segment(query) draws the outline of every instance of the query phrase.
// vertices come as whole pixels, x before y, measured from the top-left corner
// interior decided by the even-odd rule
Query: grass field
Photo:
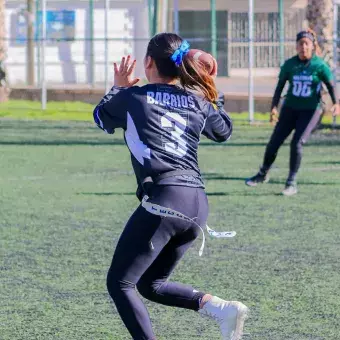
[[[45,112],[41,110],[41,103],[37,101],[17,100],[11,100],[6,103],[1,103],[0,118],[32,120],[59,120],[86,121],[92,121],[92,117],[91,113],[93,109],[93,105],[81,102],[48,102]],[[243,122],[247,124],[249,114],[246,112],[235,114],[231,113],[232,118],[241,123]],[[269,117],[269,113],[265,114],[256,112],[254,115],[254,119],[259,122],[268,121]],[[321,123],[329,125],[332,124],[333,120],[332,115],[325,115]]]
[[[119,340],[130,339],[108,297],[105,286],[106,274],[117,239],[127,219],[138,203],[134,195],[135,184],[128,153],[120,134],[114,137],[106,135],[88,122],[73,122],[2,119],[0,123],[0,315],[0,340],[39,339],[88,340]],[[303,167],[299,177],[299,195],[288,199],[277,194],[283,189],[288,163],[288,144],[282,148],[270,184],[254,189],[246,187],[243,182],[245,177],[254,174],[260,163],[271,127],[236,126],[233,137],[227,144],[217,145],[203,139],[200,147],[199,157],[210,203],[209,225],[217,230],[237,230],[237,236],[230,240],[208,239],[203,258],[198,257],[200,239],[187,254],[174,273],[173,278],[224,298],[241,300],[251,308],[251,315],[246,326],[247,340],[340,340],[340,231],[339,227],[340,195],[340,131],[323,130],[316,133],[304,151]],[[147,302],[158,339],[171,340],[202,339],[209,340],[220,339],[215,325],[193,312],[166,307]]]

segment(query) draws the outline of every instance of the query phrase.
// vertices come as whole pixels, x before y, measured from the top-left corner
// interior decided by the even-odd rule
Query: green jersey
[[[284,105],[295,109],[306,109],[304,110],[316,109],[319,104],[321,97],[320,93],[321,91],[322,82],[329,84],[332,80],[332,73],[327,63],[321,58],[315,55],[308,61],[302,61],[297,55],[286,61],[282,67],[279,77],[279,83],[283,84],[282,89],[285,82],[289,80],[289,86],[284,103]]]

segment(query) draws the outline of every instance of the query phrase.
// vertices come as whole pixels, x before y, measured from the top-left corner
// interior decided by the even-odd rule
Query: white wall
[[[75,10],[75,41],[53,42],[48,43],[46,49],[46,76],[49,83],[65,84],[70,83],[81,83],[85,84],[89,82],[90,68],[89,62],[90,58],[90,41],[86,40],[89,36],[89,19],[88,1],[47,1],[47,10]],[[148,38],[148,23],[146,2],[139,0],[132,1],[111,1],[111,7],[109,15],[109,39],[123,39],[119,41],[109,41],[109,72],[113,72],[112,63],[119,60],[122,55],[132,54],[140,60],[136,75],[141,76],[143,71],[142,62]],[[94,71],[96,84],[104,82],[105,77],[104,54],[105,49],[104,40],[104,1],[95,1],[94,18],[94,52],[95,66]],[[8,43],[8,55],[6,63],[9,77],[9,81],[12,86],[26,84],[26,44],[16,44],[13,40]],[[7,36],[11,39],[15,39],[15,20],[18,9],[24,5],[25,1],[13,1],[9,0],[6,4],[6,26]],[[36,75],[38,75],[38,51],[36,46],[35,52],[36,58]],[[144,38],[143,41],[134,42],[132,38]],[[109,79],[113,80],[113,76],[109,75]]]
[[[233,12],[248,12],[249,0],[216,0],[216,10],[229,10]],[[179,0],[179,10],[210,10],[210,0]],[[278,11],[278,0],[254,0],[254,6],[255,12],[274,12]],[[289,9],[297,0],[284,0],[284,4],[285,10]]]
[[[75,27],[75,42],[56,42],[48,44],[46,54],[47,71],[46,75],[48,83],[69,84],[79,83],[86,84],[90,82],[90,42],[85,39],[89,34],[89,0],[47,0],[47,10],[76,10]],[[111,8],[109,18],[109,39],[124,38],[131,39],[124,41],[109,41],[109,64],[119,60],[121,56],[131,53],[137,60],[136,76],[143,76],[143,59],[149,37],[147,0],[110,0]],[[17,45],[10,41],[8,51],[7,64],[9,79],[12,86],[26,83],[26,45]],[[104,41],[96,40],[94,44],[95,73],[95,82],[102,84],[105,78],[104,55]],[[25,8],[26,0],[6,0],[6,26],[9,37],[15,39],[13,17],[20,6]],[[95,20],[94,29],[94,39],[104,39],[104,0],[94,0],[94,16]],[[234,12],[247,12],[249,0],[216,0],[217,10],[228,10]],[[210,0],[179,0],[179,10],[210,10]],[[255,12],[274,12],[278,10],[278,0],[255,0]],[[304,4],[306,0],[284,0],[285,11]],[[112,67],[109,67],[109,79],[113,80]],[[38,75],[38,61],[36,57],[36,75]],[[173,0],[169,0],[169,5],[173,4]]]

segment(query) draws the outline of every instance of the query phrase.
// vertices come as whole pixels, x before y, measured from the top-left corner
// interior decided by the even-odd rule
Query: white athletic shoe
[[[261,173],[261,171],[254,176],[245,180],[245,184],[248,186],[254,187],[258,185],[259,184],[264,183],[268,183],[270,179],[269,174]]]
[[[286,196],[292,196],[296,194],[297,194],[298,191],[297,188],[296,184],[289,184],[291,185],[286,185],[285,189],[282,192],[283,195]]]
[[[219,324],[223,340],[240,340],[242,336],[243,331],[244,323],[248,313],[248,309],[245,305],[240,302],[234,301],[226,301],[214,296],[211,300],[207,302],[199,312],[202,316],[207,316],[213,319]]]

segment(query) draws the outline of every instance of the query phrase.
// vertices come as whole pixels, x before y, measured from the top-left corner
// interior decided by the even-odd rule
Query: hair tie
[[[179,48],[175,51],[171,57],[171,60],[175,62],[176,66],[179,66],[182,62],[183,58],[189,51],[190,44],[185,40],[183,40]]]
[[[303,38],[307,38],[311,40],[313,42],[315,42],[315,38],[313,34],[310,32],[306,31],[302,31],[298,33],[296,37],[296,41],[298,41]]]

